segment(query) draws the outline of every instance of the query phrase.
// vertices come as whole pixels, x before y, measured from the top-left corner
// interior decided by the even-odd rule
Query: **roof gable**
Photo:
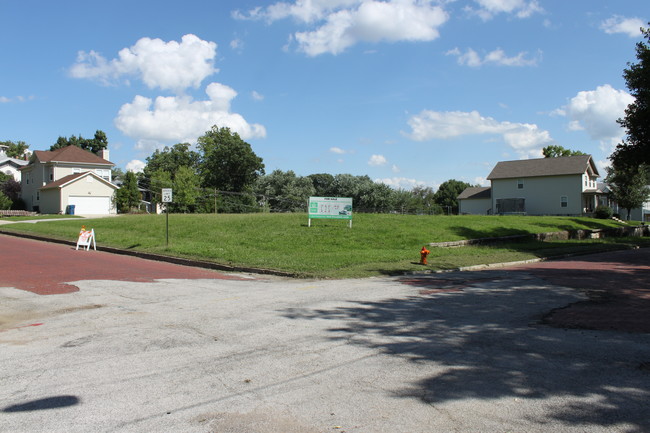
[[[590,175],[600,176],[598,171],[590,155],[578,155],[574,156],[549,158],[544,158],[498,162],[487,178],[489,180],[548,176],[571,175],[581,175],[588,171]]]
[[[461,193],[456,199],[491,199],[491,187],[469,187],[464,190]]]
[[[51,151],[34,151],[33,154],[32,161],[38,159],[41,163],[56,162],[72,163],[95,164],[108,165],[113,166],[113,163],[98,156],[91,152],[74,145],[70,145],[65,147]]]
[[[92,172],[88,171],[88,172],[77,173],[65,176],[40,188],[40,190],[44,190],[56,188],[62,188],[79,180],[84,177],[88,176],[92,176],[97,180],[115,189],[119,189],[117,186],[109,182]]]

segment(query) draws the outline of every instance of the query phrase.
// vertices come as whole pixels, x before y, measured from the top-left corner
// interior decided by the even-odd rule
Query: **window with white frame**
[[[523,189],[524,187],[524,180],[522,179],[518,179],[517,182],[517,188],[519,189]]]
[[[566,196],[561,196],[561,207],[565,208],[568,207],[568,197]]]

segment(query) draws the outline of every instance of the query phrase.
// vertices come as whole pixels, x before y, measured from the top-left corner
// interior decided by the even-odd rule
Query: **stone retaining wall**
[[[619,237],[632,236],[637,237],[650,236],[650,226],[645,225],[639,226],[631,226],[601,229],[583,230],[574,230],[533,234],[514,235],[498,237],[490,237],[457,241],[445,242],[429,243],[429,247],[459,247],[473,245],[487,245],[499,243],[516,242],[521,242],[533,240],[542,241],[564,240],[575,239],[595,239],[609,237]]]

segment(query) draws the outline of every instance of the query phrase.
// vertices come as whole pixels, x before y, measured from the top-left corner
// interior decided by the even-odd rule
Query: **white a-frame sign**
[[[80,246],[88,251],[92,243],[93,250],[96,250],[96,246],[94,229],[87,231],[82,229],[79,234],[79,236],[76,247],[76,250],[78,250]]]

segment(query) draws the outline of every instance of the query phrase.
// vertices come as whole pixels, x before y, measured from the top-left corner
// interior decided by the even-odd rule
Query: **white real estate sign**
[[[309,220],[309,226],[311,226],[311,219],[342,219],[349,220],[350,228],[352,223],[352,198],[340,197],[310,197],[308,210]]]

